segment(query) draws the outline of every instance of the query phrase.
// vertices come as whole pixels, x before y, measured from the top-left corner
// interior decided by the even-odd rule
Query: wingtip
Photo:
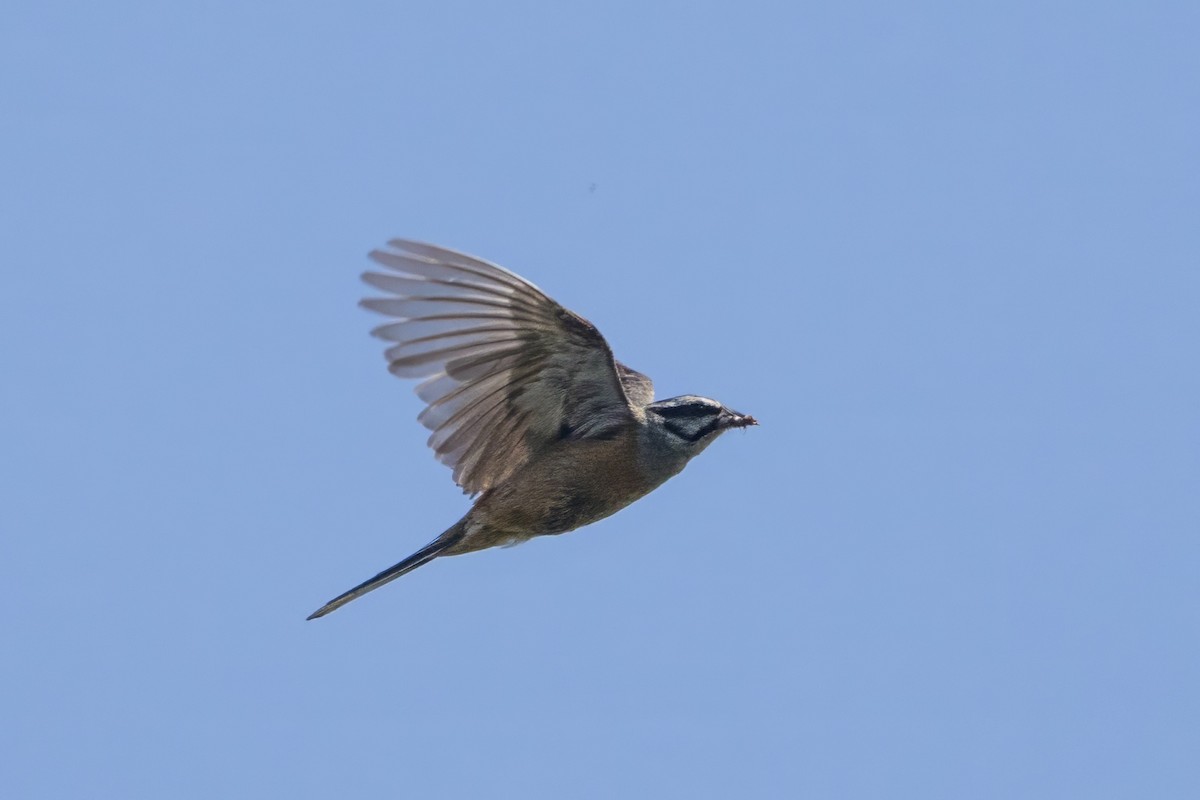
[[[394,249],[407,250],[414,246],[436,247],[426,242],[397,237],[388,240],[386,245]]]

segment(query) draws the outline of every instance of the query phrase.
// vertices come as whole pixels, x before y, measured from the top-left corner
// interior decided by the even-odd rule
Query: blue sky
[[[0,29],[0,335],[0,575],[8,600],[0,669],[0,793],[7,797],[745,797],[930,798],[1195,797],[1200,791],[1200,491],[1200,48],[1200,11],[1190,3],[488,4],[16,4]],[[655,378],[659,396],[703,393],[760,418],[762,427],[724,438],[661,490],[612,518],[570,535],[438,562],[316,623],[303,620],[319,604],[426,543],[469,506],[426,448],[412,388],[388,375],[359,300],[366,252],[397,235],[475,252],[519,272],[600,327],[621,359]]]

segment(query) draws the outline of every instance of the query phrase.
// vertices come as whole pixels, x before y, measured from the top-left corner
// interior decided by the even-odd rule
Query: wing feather
[[[431,431],[429,443],[439,460],[451,467],[457,483],[473,494],[497,485],[548,444],[564,435],[577,437],[604,436],[636,419],[653,394],[649,379],[615,361],[602,335],[588,322],[556,303],[527,281],[495,264],[432,245],[397,238],[369,256],[386,271],[364,273],[364,281],[386,295],[362,300],[362,306],[390,318],[371,333],[391,345],[385,350],[389,371],[402,378],[424,378],[415,391],[427,405],[417,419]]]

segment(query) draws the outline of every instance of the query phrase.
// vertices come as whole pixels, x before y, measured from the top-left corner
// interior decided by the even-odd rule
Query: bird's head
[[[691,395],[677,397],[652,403],[645,407],[651,423],[661,426],[674,446],[684,450],[699,452],[726,430],[749,427],[758,424],[754,417],[737,412],[712,399]]]

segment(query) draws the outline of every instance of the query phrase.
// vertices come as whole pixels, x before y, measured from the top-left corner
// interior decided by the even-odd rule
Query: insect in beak
[[[730,409],[726,408],[722,416],[722,425],[727,428],[743,428],[751,426],[756,426],[759,424],[753,416],[741,414]]]

